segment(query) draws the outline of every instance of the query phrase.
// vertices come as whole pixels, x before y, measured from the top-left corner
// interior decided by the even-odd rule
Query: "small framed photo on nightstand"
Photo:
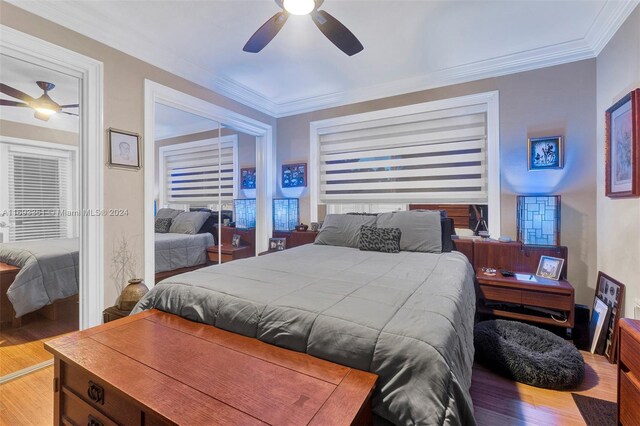
[[[282,251],[286,249],[286,238],[270,238],[269,241],[269,250],[272,251]]]
[[[561,275],[564,262],[564,259],[547,256],[541,256],[536,274],[538,277],[550,279],[555,280],[559,280]]]

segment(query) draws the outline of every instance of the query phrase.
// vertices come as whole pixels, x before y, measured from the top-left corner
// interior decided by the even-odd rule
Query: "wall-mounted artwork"
[[[605,115],[606,125],[606,196],[611,198],[640,196],[640,89],[636,89],[624,97],[607,110]]]
[[[282,188],[307,187],[307,163],[299,163],[297,164],[286,164],[282,166]]]
[[[108,138],[108,152],[109,156],[108,167],[116,167],[132,169],[140,169],[140,138],[138,134],[126,131],[110,128],[107,130]]]
[[[533,138],[528,139],[528,170],[534,170],[559,169],[563,168],[563,152],[563,140],[562,136],[555,136],[551,137]]]
[[[255,167],[251,168],[241,168],[241,189],[256,189],[256,168]]]

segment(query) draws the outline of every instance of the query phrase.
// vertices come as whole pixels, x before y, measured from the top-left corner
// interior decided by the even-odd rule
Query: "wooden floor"
[[[51,354],[44,349],[43,342],[57,336],[78,330],[78,301],[68,301],[58,308],[59,315],[57,320],[53,321],[36,314],[27,314],[21,327],[14,328],[9,324],[3,324],[0,328],[0,377],[51,359]]]
[[[585,378],[581,386],[577,390],[561,392],[538,388],[511,381],[496,375],[478,365],[474,366],[471,391],[477,421],[479,425],[581,425],[585,424],[571,396],[571,392],[583,395],[615,402],[617,397],[617,372],[616,365],[608,362],[605,357],[582,352],[585,362]]]
[[[522,425],[585,425],[570,393],[541,389],[513,382],[496,375],[480,366],[474,366],[471,392],[478,424],[483,426]],[[53,367],[48,368],[4,384],[0,386],[0,425],[52,425],[52,392]],[[616,366],[608,363],[604,357],[583,353],[586,364],[586,377],[581,387],[573,392],[610,401],[616,401]]]

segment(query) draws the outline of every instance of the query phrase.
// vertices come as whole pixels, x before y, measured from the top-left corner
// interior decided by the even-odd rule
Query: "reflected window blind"
[[[23,152],[10,147],[8,151],[8,206],[15,214],[10,216],[9,229],[9,241],[21,241],[39,239],[65,238],[69,236],[69,219],[62,212],[68,211],[70,198],[69,190],[71,182],[71,154],[60,150],[60,154],[52,155]]]
[[[163,157],[166,183],[165,188],[165,199],[167,203],[187,204],[191,207],[205,207],[213,203],[217,203],[220,191],[222,203],[232,203],[236,184],[234,177],[236,150],[236,144],[223,142],[219,155],[217,142],[204,146],[173,149],[164,153]]]
[[[476,105],[387,118],[324,128],[319,140],[320,201],[329,204],[361,202],[407,202],[454,203],[458,202],[482,204],[487,202],[487,144],[486,105]]]

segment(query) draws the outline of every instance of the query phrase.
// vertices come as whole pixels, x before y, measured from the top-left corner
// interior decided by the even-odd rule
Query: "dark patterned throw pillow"
[[[374,226],[368,226],[364,225],[360,228],[359,249],[365,251],[375,251],[387,253],[400,253],[400,246],[401,230],[398,228],[378,228]]]
[[[156,218],[155,223],[155,233],[168,233],[172,223],[172,218]]]

